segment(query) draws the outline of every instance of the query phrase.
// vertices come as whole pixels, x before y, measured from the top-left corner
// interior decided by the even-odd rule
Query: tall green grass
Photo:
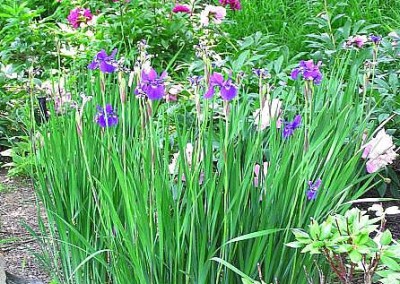
[[[355,23],[360,20],[365,20],[367,24],[379,24],[382,26],[375,31],[385,34],[397,28],[400,20],[400,2],[395,0],[384,1],[380,0],[344,0],[340,1],[324,0],[288,0],[266,1],[242,0],[242,10],[232,13],[232,18],[236,23],[231,25],[228,29],[229,33],[235,38],[240,38],[251,35],[256,32],[261,32],[268,35],[274,35],[274,42],[281,44],[287,45],[292,52],[305,51],[307,46],[305,42],[306,35],[314,33],[322,33],[328,31],[315,26],[311,26],[307,24],[316,18],[328,13],[332,18],[339,15],[344,14]],[[336,29],[345,23],[340,21],[332,28]]]
[[[358,66],[350,67],[348,58],[336,62],[332,72],[326,72],[322,85],[315,87],[312,102],[304,100],[301,83],[287,89],[281,98],[284,103],[283,119],[289,120],[299,113],[303,116],[302,126],[288,139],[282,138],[282,129],[276,127],[276,120],[265,131],[257,131],[252,116],[257,104],[245,91],[246,86],[240,86],[239,97],[228,104],[215,97],[212,102],[202,100],[205,89],[187,93],[187,102],[181,100],[176,103],[150,102],[134,97],[130,88],[121,90],[115,75],[108,75],[104,90],[101,76],[82,75],[76,89],[94,97],[81,109],[82,119],[73,111],[59,117],[53,113],[49,122],[39,129],[44,141],[36,144],[37,153],[36,190],[43,202],[48,218],[46,244],[51,253],[53,271],[61,283],[128,283],[240,283],[240,276],[226,267],[228,263],[253,278],[258,278],[258,263],[264,279],[268,283],[277,279],[282,283],[306,283],[303,265],[312,270],[312,260],[285,246],[292,238],[290,228],[306,227],[311,217],[319,219],[334,211],[342,211],[347,208],[346,201],[356,199],[364,193],[372,180],[364,175],[364,169],[360,159],[363,134],[367,126],[363,100],[358,94]],[[96,106],[110,103],[118,109],[119,123],[117,127],[102,129],[94,122]],[[306,200],[307,182],[321,177],[323,184],[315,201]],[[254,186],[254,165],[269,162],[268,173],[259,186]],[[171,175],[168,168],[173,154],[180,151],[177,175]],[[184,155],[187,143],[193,143],[194,153],[190,164]],[[202,115],[195,115],[195,97],[200,98]],[[120,99],[120,91],[128,91],[128,100],[123,104]],[[229,108],[228,116],[220,111]],[[77,132],[77,122],[82,128]],[[199,180],[204,173],[204,182]],[[345,73],[349,80],[344,82]]]

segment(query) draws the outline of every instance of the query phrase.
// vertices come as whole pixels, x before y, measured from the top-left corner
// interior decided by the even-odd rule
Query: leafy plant
[[[392,239],[391,231],[385,228],[386,221],[385,216],[389,214],[396,214],[400,213],[397,207],[390,207],[383,211],[381,204],[371,206],[370,210],[377,211],[378,218],[370,218],[365,211],[355,208],[348,211],[343,215],[338,214],[329,216],[325,221],[320,224],[315,220],[312,220],[308,232],[298,229],[291,230],[297,240],[286,245],[293,248],[302,248],[301,252],[313,255],[320,254],[324,256],[332,271],[342,283],[353,283],[353,279],[358,270],[363,270],[363,283],[368,284],[372,283],[374,275],[380,275],[380,283],[392,283],[400,280],[400,245]]]

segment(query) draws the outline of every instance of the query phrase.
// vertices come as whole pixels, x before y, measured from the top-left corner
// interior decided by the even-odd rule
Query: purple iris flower
[[[224,78],[222,74],[217,72],[215,72],[211,75],[210,79],[209,88],[207,92],[204,96],[205,99],[210,99],[214,96],[216,87],[219,87],[221,96],[223,100],[229,101],[236,97],[237,93],[237,88],[233,83],[230,77],[226,80],[224,80]]]
[[[253,68],[253,72],[257,77],[261,77],[263,79],[270,78],[271,76],[268,70],[263,68]]]
[[[301,115],[296,115],[293,121],[289,122],[284,122],[283,136],[284,138],[288,138],[292,135],[293,135],[295,129],[299,128],[301,124],[301,119],[302,121]]]
[[[370,34],[370,40],[376,45],[377,45],[381,42],[382,38],[381,36],[372,34],[371,36]]]
[[[95,69],[99,69],[104,73],[111,73],[115,71],[117,67],[117,63],[115,59],[115,56],[117,52],[117,49],[114,49],[111,54],[112,55],[108,56],[105,50],[101,50],[101,51],[97,53],[92,62],[88,65],[88,69],[95,70]]]
[[[192,87],[199,86],[201,82],[203,79],[203,77],[201,76],[192,76],[188,78],[189,82]]]
[[[322,180],[318,178],[314,183],[311,181],[308,182],[309,189],[307,190],[306,195],[308,200],[315,200],[317,195],[318,190],[322,183]]]
[[[309,60],[307,61],[301,60],[297,68],[293,69],[291,73],[291,77],[293,80],[297,80],[300,74],[302,75],[304,80],[312,81],[317,85],[321,83],[322,78],[322,74],[319,69],[320,65],[321,66],[322,62],[320,61],[316,64],[314,64],[313,60]]]
[[[165,79],[167,76],[167,72],[165,71],[159,76],[153,68],[149,68],[142,71],[141,76],[140,86],[136,87],[135,94],[139,94],[144,93],[151,100],[158,100],[163,98],[165,94]]]
[[[106,104],[104,108],[100,106],[97,106],[97,108],[98,112],[96,117],[96,121],[99,126],[103,128],[110,127],[114,126],[118,124],[118,117],[117,115],[110,104]]]

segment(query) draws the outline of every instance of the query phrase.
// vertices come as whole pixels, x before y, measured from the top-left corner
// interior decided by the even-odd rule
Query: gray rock
[[[0,253],[0,284],[44,284],[43,282],[36,280],[24,279],[7,272],[6,270],[5,272],[5,261],[2,255]]]
[[[5,267],[5,263],[4,259],[0,253],[0,284],[6,284],[6,280]]]
[[[11,274],[7,272],[5,272],[6,276],[6,280],[5,284],[44,284],[42,281],[30,279],[24,279],[17,276]]]

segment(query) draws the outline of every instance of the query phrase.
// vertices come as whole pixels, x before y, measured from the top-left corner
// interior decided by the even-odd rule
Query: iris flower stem
[[[103,133],[106,132],[107,134],[107,150],[111,151],[110,146],[111,148],[110,137],[108,130],[107,132],[108,124],[108,114],[106,110],[106,101],[105,92],[106,84],[104,74],[103,72],[100,72],[100,82],[103,107],[104,114],[105,118],[106,125],[107,127],[105,128]],[[110,159],[108,159],[106,160],[106,164],[105,168],[108,175],[110,167],[109,165]]]
[[[122,127],[123,137],[122,150],[122,154],[123,164],[124,174],[126,175],[127,170],[126,157],[126,131],[125,114],[125,103],[122,103]]]
[[[304,116],[305,123],[304,124],[305,131],[304,134],[304,140],[305,138],[304,145],[304,149],[306,153],[310,145],[309,144],[310,136],[309,125],[311,125],[311,124],[309,120],[311,120],[312,112],[312,108],[313,88],[313,82],[311,81],[306,81],[305,84],[305,96],[306,110]]]
[[[149,106],[148,106],[150,111],[149,111],[148,115],[149,123],[149,134],[150,138],[151,156],[151,177],[150,181],[155,179],[155,158],[154,143],[153,130],[152,107],[152,101],[148,99]],[[154,219],[154,206],[153,201],[155,188],[154,187],[154,183],[151,184],[149,195],[149,218],[150,234],[152,242],[153,244],[155,239],[154,236],[154,229],[153,225]],[[154,263],[152,261],[150,265],[151,267],[151,272],[152,276],[150,280],[152,284],[153,282],[153,267]],[[155,255],[154,250],[154,246],[152,245],[150,249],[153,256]]]
[[[374,44],[372,55],[373,53],[373,58],[371,66],[369,68],[372,74],[371,80],[370,97],[372,97],[373,87],[374,86],[375,74],[376,69],[375,66],[377,65],[378,53],[378,46]],[[368,82],[368,78],[369,77],[365,76],[365,83],[363,94],[363,104],[364,106],[366,95]],[[369,100],[368,105],[368,107],[366,111],[367,113],[370,111],[371,107],[371,100]]]
[[[222,241],[223,245],[227,240],[228,236],[228,216],[229,218],[228,209],[228,198],[229,182],[228,161],[228,157],[229,135],[229,102],[224,100],[225,118],[225,126],[224,149],[224,204],[224,213],[225,215],[223,219],[224,220],[223,225],[223,236]],[[221,249],[221,259],[227,260],[226,250],[226,246],[224,244]],[[221,274],[222,266],[221,264],[217,275],[217,283],[219,283],[219,279]]]

